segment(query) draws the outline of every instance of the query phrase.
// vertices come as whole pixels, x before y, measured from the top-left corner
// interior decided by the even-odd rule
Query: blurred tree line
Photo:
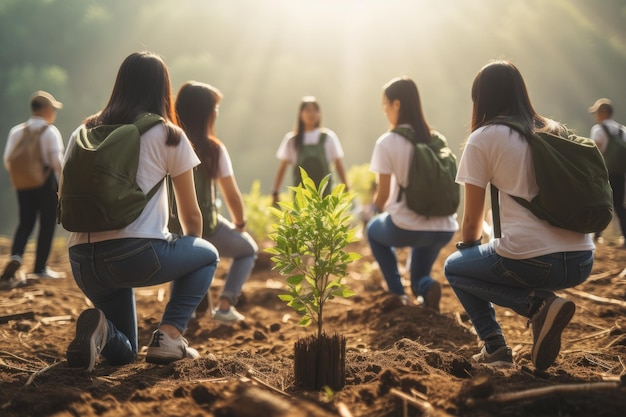
[[[593,122],[586,109],[599,97],[608,96],[616,103],[616,119],[626,122],[626,24],[626,0],[506,0],[453,0],[446,2],[423,0],[263,0],[204,0],[168,1],[0,0],[0,145],[3,150],[10,127],[29,118],[29,98],[33,91],[44,88],[65,104],[56,121],[66,143],[79,122],[105,105],[120,63],[132,51],[151,50],[162,55],[169,67],[174,91],[186,80],[195,79],[216,85],[225,95],[217,125],[218,135],[228,147],[242,191],[247,193],[254,181],[260,181],[260,193],[269,193],[276,166],[275,153],[282,137],[295,125],[299,99],[305,95],[316,95],[322,106],[323,124],[337,132],[346,153],[347,167],[368,162],[376,138],[387,128],[381,109],[381,86],[392,77],[405,74],[417,81],[426,116],[432,126],[442,132],[460,155],[463,140],[467,137],[471,108],[469,93],[472,79],[480,67],[493,58],[510,58],[524,73],[537,111],[562,121],[585,135]],[[11,235],[16,223],[16,200],[6,171],[0,169],[0,235]]]

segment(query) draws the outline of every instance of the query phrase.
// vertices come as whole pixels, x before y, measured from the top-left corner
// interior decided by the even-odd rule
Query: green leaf
[[[272,240],[277,244],[269,252],[276,265],[274,269],[287,277],[286,282],[290,292],[278,297],[290,307],[304,315],[299,324],[304,327],[314,322],[319,324],[317,332],[321,332],[323,304],[326,300],[338,296],[349,296],[354,293],[341,283],[341,278],[346,275],[347,265],[360,255],[344,253],[343,249],[349,242],[355,240],[356,232],[352,228],[351,202],[354,197],[354,193],[345,193],[344,185],[339,185],[324,197],[324,191],[330,184],[330,176],[326,176],[317,186],[301,167],[302,186],[289,187],[293,192],[293,200],[280,205],[281,209],[271,211],[277,219]]]
[[[298,324],[303,327],[305,327],[309,326],[312,322],[312,321],[311,317],[307,316],[306,316],[302,318]]]
[[[263,250],[263,251],[267,253],[275,255],[278,255],[282,252],[278,251],[275,247],[268,247]]]
[[[296,275],[294,275],[287,278],[286,282],[290,285],[299,285],[302,281],[304,279],[304,275],[300,274]]]

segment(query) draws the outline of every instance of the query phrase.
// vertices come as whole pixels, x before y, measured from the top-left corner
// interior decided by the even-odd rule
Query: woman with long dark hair
[[[441,295],[441,284],[431,276],[432,267],[440,251],[452,238],[458,227],[455,214],[446,216],[426,216],[418,214],[407,206],[405,194],[399,198],[400,188],[407,185],[410,166],[415,144],[400,134],[391,131],[396,128],[406,128],[413,132],[413,137],[416,142],[427,143],[434,134],[445,140],[441,134],[430,127],[423,114],[420,97],[414,81],[406,77],[391,79],[383,88],[383,109],[391,128],[377,139],[371,158],[370,170],[377,174],[376,193],[374,203],[380,214],[374,217],[367,225],[367,236],[373,254],[378,262],[390,292],[399,296],[404,304],[409,304],[409,298],[403,286],[396,256],[396,247],[411,247],[410,275],[411,291],[415,297],[422,297],[425,306],[438,312]]]
[[[530,201],[538,192],[531,151],[528,142],[531,133],[544,131],[567,137],[567,130],[564,125],[538,114],[532,106],[525,83],[518,68],[509,61],[498,60],[489,63],[480,70],[474,79],[471,93],[473,104],[471,131],[460,161],[456,182],[466,185],[462,231],[462,241],[457,244],[458,251],[449,256],[445,265],[445,275],[467,313],[484,347],[472,358],[478,363],[494,366],[513,366],[513,357],[496,317],[493,304],[508,308],[529,319],[533,335],[531,361],[537,369],[546,370],[556,359],[560,350],[562,332],[573,316],[576,307],[573,302],[555,295],[554,291],[575,286],[587,279],[593,266],[594,248],[591,236],[552,226],[515,201],[513,195]],[[481,245],[486,188],[489,182],[499,189],[499,202],[501,237]],[[522,134],[502,123],[503,117],[521,127]]]
[[[256,259],[258,247],[246,230],[245,210],[242,196],[235,177],[230,157],[226,147],[216,136],[215,125],[222,96],[221,92],[211,85],[190,80],[181,86],[176,99],[176,109],[181,125],[192,143],[201,163],[197,168],[197,175],[201,175],[203,181],[196,181],[196,187],[205,186],[206,190],[196,190],[199,195],[209,193],[212,206],[208,211],[210,215],[204,218],[205,229],[203,237],[214,245],[218,249],[221,258],[233,258],[219,298],[219,304],[212,312],[214,320],[226,323],[241,321],[246,318],[235,308],[244,283],[249,277]],[[215,206],[216,196],[216,182],[226,203],[232,222],[218,214]],[[212,227],[206,227],[213,221]]]
[[[139,116],[147,112],[159,115],[165,120],[141,134],[137,182],[143,191],[150,190],[161,181],[157,192],[149,201],[137,219],[122,229],[87,233],[71,233],[68,240],[69,256],[73,275],[77,284],[94,306],[80,313],[76,325],[76,336],[67,349],[68,366],[92,370],[100,353],[112,366],[130,363],[136,358],[138,350],[137,321],[134,288],[172,282],[170,299],[166,306],[158,328],[154,331],[146,353],[146,361],[154,363],[167,363],[186,358],[196,359],[200,356],[182,335],[194,311],[211,284],[218,262],[218,253],[214,246],[202,238],[202,218],[194,192],[193,167],[200,162],[184,132],[178,127],[167,67],[158,55],[148,52],[139,52],[129,55],[121,64],[109,101],[101,111],[87,118],[84,123],[87,129],[103,125],[132,124]],[[164,178],[171,175],[175,195],[178,202],[178,211],[184,235],[172,235],[168,230],[169,211],[167,189]],[[80,127],[71,136],[65,156],[65,165],[77,138]]]
[[[343,163],[344,153],[336,133],[329,129],[321,126],[321,108],[316,98],[312,96],[304,96],[300,102],[296,126],[295,130],[290,132],[285,135],[279,147],[276,155],[280,162],[274,181],[272,194],[275,205],[277,203],[283,179],[289,165],[293,165],[293,185],[298,186],[301,181],[299,167],[303,167],[318,186],[322,178],[331,172],[333,164],[339,178],[348,191],[347,177]],[[332,186],[332,178],[325,192],[329,193]]]

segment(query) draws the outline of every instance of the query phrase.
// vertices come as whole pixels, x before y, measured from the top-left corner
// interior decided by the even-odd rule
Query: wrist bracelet
[[[235,224],[235,226],[237,229],[241,229],[245,228],[246,224],[247,224],[245,220],[243,222]]]
[[[279,192],[277,191],[273,191],[272,194],[272,196],[278,196],[279,194]]]
[[[482,240],[482,237],[477,240],[471,243],[467,243],[461,242],[456,243],[456,248],[459,250],[461,250],[469,248],[480,245]]]

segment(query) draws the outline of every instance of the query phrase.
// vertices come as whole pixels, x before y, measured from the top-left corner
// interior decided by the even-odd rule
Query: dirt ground
[[[135,363],[117,368],[101,362],[91,374],[66,367],[65,350],[74,335],[76,318],[89,304],[72,280],[63,241],[56,243],[49,266],[67,273],[68,277],[57,281],[29,281],[31,285],[0,294],[0,316],[25,313],[26,317],[0,324],[0,416],[47,416],[161,416],[277,416],[370,416],[623,416],[626,409],[626,389],[623,384],[626,365],[626,250],[615,243],[598,245],[592,277],[580,287],[561,293],[576,302],[577,313],[563,334],[562,350],[555,364],[545,372],[536,372],[530,361],[531,333],[524,319],[504,308],[497,311],[515,355],[515,368],[501,370],[472,365],[469,359],[480,348],[461,307],[442,274],[443,259],[455,249],[450,245],[443,250],[432,274],[444,285],[440,315],[418,305],[403,306],[397,297],[386,296],[379,271],[365,241],[350,247],[364,256],[352,265],[346,282],[358,295],[333,301],[326,311],[326,332],[346,336],[346,385],[341,391],[303,392],[293,388],[293,348],[296,341],[314,333],[314,328],[299,328],[297,314],[276,297],[284,291],[283,278],[272,270],[268,255],[261,253],[252,276],[245,287],[239,309],[248,319],[231,327],[213,322],[209,315],[199,317],[190,324],[186,337],[202,356],[198,361],[184,360],[165,366],[145,363],[145,347]],[[140,344],[147,344],[168,298],[168,285],[136,290]],[[228,261],[222,261],[210,292],[215,299],[222,284]],[[10,242],[0,241],[0,266],[7,262]],[[32,247],[26,256],[26,268],[32,264]],[[407,252],[399,251],[399,257],[403,263]]]

